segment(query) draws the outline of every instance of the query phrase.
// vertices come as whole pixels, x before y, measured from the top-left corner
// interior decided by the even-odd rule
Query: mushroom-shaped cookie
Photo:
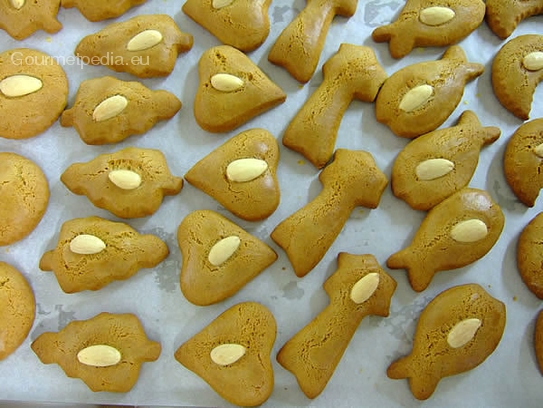
[[[523,230],[518,239],[517,252],[517,266],[522,279],[526,285],[538,298],[543,300],[543,213],[539,213]]]
[[[191,49],[193,44],[193,36],[180,31],[174,20],[169,15],[155,14],[153,15],[141,15],[122,22],[114,23],[94,34],[84,37],[76,47],[75,54],[85,63],[93,65],[104,65],[116,72],[127,72],[141,78],[167,76],[173,71],[178,55]]]
[[[543,376],[543,310],[538,315],[535,327],[534,336],[534,344],[535,352],[539,369]]]
[[[177,235],[179,247],[182,253],[183,263],[180,276],[180,287],[183,294],[191,303],[202,306],[213,304],[221,301],[233,295],[247,283],[276,261],[277,255],[274,250],[264,243],[218,213],[208,210],[200,210],[190,213],[180,224]]]
[[[115,280],[125,280],[137,273],[142,268],[151,268],[156,266],[168,256],[169,252],[167,245],[155,235],[142,235],[126,224],[122,223],[109,221],[98,217],[88,217],[67,221],[62,226],[56,248],[45,253],[39,262],[40,269],[54,272],[63,291],[67,293],[73,293],[85,290],[98,290]]]
[[[399,70],[386,80],[377,97],[375,112],[378,121],[388,126],[397,136],[409,138],[413,138],[436,129],[448,118],[458,105],[463,95],[465,84],[482,74],[485,66],[477,63],[468,63],[464,51],[458,46],[453,46],[448,49],[440,60],[417,63]]]
[[[0,262],[0,361],[4,360],[18,348],[27,337],[35,318],[35,300],[33,292],[28,282],[22,274],[12,266],[4,262]]]
[[[494,93],[502,105],[509,111],[521,119],[528,120],[534,94],[537,86],[543,79],[543,35],[532,35],[519,36],[508,42],[502,47],[496,56],[492,65],[492,82]]]
[[[397,157],[392,170],[392,189],[395,196],[407,202],[413,209],[428,210],[462,188],[467,186],[475,171],[479,160],[479,154],[482,147],[492,143],[499,138],[501,131],[496,127],[482,127],[475,113],[466,110],[461,116],[457,125],[452,127],[433,131],[410,142],[400,153]]]
[[[22,40],[30,36],[39,30],[43,30],[49,33],[56,33],[62,28],[62,24],[56,19],[60,5],[60,0],[4,0],[0,2],[0,29],[4,30],[12,37],[17,40]]]
[[[429,211],[408,247],[390,256],[387,261],[387,266],[392,269],[407,269],[410,283],[413,289],[420,292],[429,285],[436,272],[459,268],[470,264],[486,255],[497,241],[503,229],[504,223],[504,216],[499,206],[495,203],[487,192],[478,189],[464,188],[440,203]]]
[[[251,129],[238,134],[195,164],[186,174],[185,178],[189,183],[212,197],[236,216],[245,220],[256,221],[267,218],[276,210],[280,200],[280,191],[276,171],[279,160],[279,149],[276,139],[267,131],[263,129]]]
[[[482,23],[485,15],[485,3],[481,0],[457,0],[453,2],[437,2],[433,0],[408,0],[395,22],[375,29],[372,34],[373,41],[382,42],[388,41],[391,55],[395,58],[401,58],[407,55],[414,47],[442,46],[453,45],[466,37]]]
[[[51,56],[36,50],[25,48],[19,48],[0,53],[0,106],[2,110],[2,119],[0,123],[0,137],[11,139],[24,139],[33,137],[45,131],[57,120],[67,104],[68,92],[68,83],[66,75],[61,66]]]
[[[525,19],[531,16],[543,14],[543,0],[486,0],[486,20],[488,25],[494,33],[502,39],[509,37],[513,32],[521,20]]]
[[[541,188],[543,188],[543,118],[530,121],[520,126],[509,140],[506,149],[503,162],[505,175],[506,180],[516,197],[524,204],[529,207],[534,207]]]
[[[212,132],[225,132],[235,129],[255,117],[277,106],[286,100],[286,94],[273,82],[242,52],[230,46],[224,45],[211,48],[203,53],[199,61],[198,69],[199,73],[199,84],[194,103],[194,115],[197,122],[203,129]]]
[[[96,145],[120,142],[130,136],[145,133],[159,121],[172,118],[181,109],[181,103],[176,96],[165,90],[152,91],[140,83],[135,81],[128,82],[122,81],[110,76],[92,79],[82,82],[76,96],[76,101],[73,107],[64,111],[61,117],[61,126],[73,126],[78,132],[82,140],[89,145]]]
[[[68,167],[61,176],[61,180],[72,193],[79,195],[86,195],[95,206],[102,208],[121,218],[135,218],[148,216],[156,212],[160,206],[165,195],[176,195],[181,191],[184,179],[173,176],[170,172],[164,154],[158,150],[129,147],[111,154],[103,154],[86,163],[75,163]]]
[[[71,8],[75,7],[90,21],[95,22],[107,19],[119,17],[133,7],[144,3],[148,0],[118,0],[114,1],[108,0],[96,0],[92,1],[84,0],[61,0],[61,6],[64,8]]]
[[[141,365],[145,362],[151,362],[157,360],[161,352],[161,344],[148,339],[138,318],[132,314],[118,314],[102,313],[88,320],[71,322],[59,332],[44,332],[30,345],[43,364],[58,364],[64,371],[68,377],[81,379],[92,391],[123,392],[129,392],[138,380]]]
[[[204,380],[223,398],[233,404],[241,406],[257,406],[263,404],[269,397],[273,390],[274,382],[273,370],[270,357],[276,334],[276,320],[267,308],[255,302],[246,302],[235,305],[224,312],[200,332],[180,346],[175,353],[175,359],[186,368],[194,372]]]
[[[225,44],[230,45],[244,52],[252,51],[261,45],[267,39],[270,29],[268,10],[272,0],[187,0],[182,8],[183,12],[207,30]]]
[[[341,252],[338,257],[338,270],[324,282],[324,288],[330,299],[330,304],[283,346],[277,356],[278,362],[296,376],[299,386],[308,398],[315,398],[323,391],[334,372],[362,319],[370,314],[385,317],[389,315],[390,302],[397,285],[396,281],[382,269],[373,255],[353,255]]]
[[[505,328],[506,316],[505,304],[492,297],[478,284],[469,284],[451,288],[441,293],[430,302],[420,315],[414,338],[413,348],[410,354],[392,363],[387,370],[388,377],[394,379],[408,378],[412,393],[418,400],[425,400],[431,396],[442,378],[462,373],[478,366],[490,356],[499,344]]]

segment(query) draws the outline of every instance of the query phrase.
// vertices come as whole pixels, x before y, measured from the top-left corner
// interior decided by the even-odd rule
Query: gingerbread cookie
[[[536,323],[534,334],[534,345],[536,357],[539,369],[543,376],[543,311],[541,311],[538,316]]]
[[[234,47],[245,52],[251,51],[259,47],[267,39],[270,29],[268,10],[272,0],[187,0],[182,8],[183,12],[207,30],[223,43]]]
[[[517,266],[522,279],[528,288],[539,298],[543,300],[543,271],[541,267],[543,264],[543,213],[539,213],[523,230],[518,239],[517,254]]]
[[[297,276],[302,277],[308,273],[319,263],[339,234],[356,206],[363,206],[369,208],[376,208],[388,182],[387,178],[376,165],[372,155],[368,152],[339,149],[335,152],[334,160],[319,174],[319,179],[324,188],[315,199],[283,221],[272,232],[271,237],[287,254]]]
[[[221,397],[233,404],[241,406],[257,406],[263,404],[269,397],[273,391],[274,381],[273,371],[270,356],[276,335],[276,323],[274,317],[266,307],[254,302],[246,302],[235,305],[224,312],[200,332],[180,346],[175,353],[175,359],[186,368],[194,372],[210,385]]]
[[[501,132],[497,127],[482,127],[475,113],[466,110],[461,116],[456,126],[437,130],[424,135],[410,142],[398,155],[393,166],[391,183],[393,192],[395,196],[407,202],[413,209],[422,210],[428,210],[435,206],[455,192],[468,185],[477,167],[481,148],[496,141],[499,137]]]
[[[114,23],[94,34],[84,37],[76,47],[75,54],[85,63],[92,65],[104,65],[116,72],[126,72],[141,78],[145,78],[167,76],[173,71],[178,55],[191,49],[193,45],[193,39],[192,35],[180,31],[174,20],[170,16],[161,14],[141,15],[122,22]]]
[[[392,269],[407,269],[410,284],[414,290],[420,292],[427,288],[436,272],[459,268],[471,264],[486,255],[497,241],[504,227],[504,216],[500,208],[485,191],[471,188],[464,188],[443,201],[429,211],[408,247],[390,256],[387,261],[387,266]]]
[[[165,195],[176,195],[181,191],[183,184],[183,179],[173,176],[170,172],[164,155],[158,150],[129,147],[111,154],[103,154],[86,163],[76,163],[69,166],[61,176],[61,180],[72,193],[79,195],[86,195],[95,206],[102,208],[121,218],[135,218],[148,216],[156,212],[160,206]]]
[[[505,177],[508,184],[517,198],[524,204],[529,207],[534,207],[541,188],[543,188],[543,118],[530,121],[520,126],[509,140],[506,148],[503,162]]]
[[[279,160],[279,149],[276,139],[267,131],[263,129],[249,129],[235,136],[195,164],[184,176],[189,183],[212,197],[236,216],[245,220],[254,221],[262,220],[268,217],[276,210],[280,200],[280,191],[276,175],[276,171]]]
[[[0,123],[0,137],[11,139],[24,139],[33,137],[45,131],[57,120],[67,104],[68,92],[68,82],[65,72],[53,57],[36,50],[25,48],[19,48],[6,51],[0,54],[0,104],[3,114]]]
[[[160,239],[153,235],[142,235],[128,225],[123,223],[109,221],[99,217],[88,217],[67,221],[62,225],[56,248],[45,253],[42,257],[39,264],[40,269],[44,271],[53,271],[63,291],[67,293],[73,293],[85,290],[98,290],[116,280],[126,280],[135,274],[142,268],[153,268],[165,259],[169,253],[167,245]]]
[[[23,239],[35,229],[45,214],[48,204],[50,195],[48,181],[40,168],[30,160],[14,153],[0,152],[0,246],[9,245]]]
[[[315,398],[323,391],[334,372],[362,319],[369,315],[388,317],[390,302],[397,285],[396,281],[381,268],[373,255],[353,255],[341,252],[338,257],[338,269],[326,281],[323,286],[330,299],[330,304],[283,346],[277,355],[277,361],[286,369],[296,376],[299,386],[308,398]]]
[[[182,104],[176,96],[164,90],[153,91],[136,81],[128,82],[122,81],[110,76],[87,80],[80,85],[74,106],[64,111],[60,121],[62,126],[73,126],[78,132],[82,140],[89,145],[99,145],[119,142],[132,135],[143,134],[155,125],[157,121],[171,119],[181,108]]]
[[[50,332],[43,333],[32,343],[31,347],[43,364],[58,364],[70,378],[79,378],[94,392],[104,391],[111,392],[129,392],[137,381],[141,366],[145,362],[151,362],[157,360],[161,352],[161,344],[148,339],[140,322],[134,314],[119,314],[101,313],[88,320],[71,322],[58,333]]]
[[[148,0],[118,0],[114,2],[107,0],[92,1],[84,0],[61,0],[61,6],[64,8],[71,8],[76,7],[87,20],[94,22],[119,17],[133,7],[140,5],[146,2]]]
[[[342,118],[350,103],[354,99],[373,103],[387,75],[376,59],[375,54],[371,48],[344,43],[340,46],[339,51],[324,64],[322,69],[324,78],[321,84],[290,123],[283,136],[283,144],[291,149],[300,153],[318,168],[323,168],[333,155],[336,139]]]
[[[4,30],[13,38],[17,40],[22,40],[30,36],[40,29],[52,34],[57,32],[62,28],[62,24],[56,19],[60,5],[60,0],[5,0],[0,2],[0,29]]]
[[[387,370],[388,377],[392,379],[408,378],[411,391],[417,400],[425,400],[431,396],[442,378],[462,373],[477,367],[491,355],[498,345],[504,332],[506,320],[506,308],[502,302],[492,297],[478,284],[469,284],[451,288],[441,293],[432,300],[422,312],[418,321],[411,354],[392,363]]]
[[[274,250],[264,243],[218,213],[208,210],[201,210],[190,213],[180,224],[177,234],[178,243],[182,254],[183,263],[180,276],[180,287],[183,294],[191,303],[201,306],[217,303],[235,294],[247,283],[276,261],[277,255]]]
[[[390,53],[393,58],[401,58],[410,53],[413,48],[418,47],[441,46],[453,45],[466,37],[482,23],[485,15],[485,3],[481,0],[457,0],[453,2],[440,3],[433,0],[408,0],[395,22],[375,29],[372,34],[373,40],[377,42],[389,42]]]
[[[311,79],[317,67],[324,45],[330,24],[336,15],[351,17],[356,13],[358,0],[321,0],[319,1],[307,1],[305,8],[300,13],[282,32],[275,42],[268,56],[268,60],[272,63],[283,67],[299,82],[306,83]]]
[[[492,65],[492,82],[494,93],[502,105],[509,111],[521,119],[528,120],[536,87],[543,79],[543,35],[523,35],[513,39],[504,45],[497,54]]]
[[[277,106],[286,100],[286,94],[273,82],[242,52],[230,46],[224,45],[211,48],[203,53],[199,61],[198,69],[199,73],[199,84],[194,103],[194,115],[197,122],[203,129],[212,132],[225,132],[235,129],[255,117]]]
[[[543,0],[486,0],[486,20],[489,27],[496,35],[502,39],[509,37],[515,29],[521,20],[539,14],[543,14]]]
[[[26,338],[33,324],[35,316],[35,298],[31,287],[23,275],[16,269],[12,266],[4,262],[0,262],[0,361],[5,359],[17,349],[23,342]]]
[[[440,60],[417,63],[399,70],[386,80],[377,97],[375,111],[376,119],[390,128],[397,136],[409,138],[413,138],[436,129],[448,118],[458,105],[462,97],[465,84],[482,74],[485,66],[477,63],[468,63],[464,51],[458,46],[453,46],[448,49]]]

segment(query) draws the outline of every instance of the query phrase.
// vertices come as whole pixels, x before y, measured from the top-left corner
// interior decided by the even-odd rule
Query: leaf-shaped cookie
[[[157,121],[169,119],[175,115],[181,107],[181,103],[177,97],[169,92],[162,90],[152,91],[137,81],[125,82],[110,76],[92,79],[82,82],[78,91],[74,106],[64,111],[61,117],[61,126],[73,126],[78,132],[82,140],[89,145],[96,145],[120,142],[132,135],[145,133],[155,125]]]
[[[154,267],[164,260],[169,254],[168,248],[164,242],[154,235],[142,235],[128,225],[123,223],[109,221],[98,217],[88,217],[67,221],[62,225],[56,248],[45,253],[40,260],[40,269],[47,271],[53,271],[63,291],[67,293],[72,293],[87,290],[98,290],[115,280],[125,280],[137,273],[142,268],[150,268]]]
[[[62,28],[62,24],[56,19],[60,5],[60,0],[4,0],[0,2],[0,29],[4,30],[12,37],[17,40],[22,40],[30,36],[37,31],[42,30],[52,34],[57,32]]]
[[[84,0],[61,0],[61,6],[64,8],[71,8],[75,7],[90,21],[95,22],[107,19],[119,17],[133,7],[144,3],[148,0],[118,0],[114,1],[108,0],[96,0],[92,1]]]
[[[518,25],[520,21],[534,15],[543,14],[543,0],[486,0],[486,20],[488,25],[494,33],[502,39],[509,37]]]
[[[286,94],[273,82],[242,52],[230,46],[224,45],[211,48],[203,53],[199,62],[199,84],[194,103],[194,115],[197,122],[203,129],[212,132],[225,132],[235,129],[256,116],[286,101]]]

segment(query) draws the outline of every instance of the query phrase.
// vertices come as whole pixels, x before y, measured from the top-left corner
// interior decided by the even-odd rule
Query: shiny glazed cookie
[[[77,131],[84,142],[90,145],[99,145],[119,142],[132,135],[143,134],[153,127],[160,120],[166,120],[172,118],[181,108],[182,104],[176,96],[164,90],[153,91],[136,81],[126,82],[109,76],[87,80],[82,82],[78,91],[74,106],[64,111],[60,121],[63,127],[73,126]]]
[[[515,29],[520,21],[531,16],[543,13],[543,0],[486,0],[486,20],[488,25],[494,33],[502,39],[509,37]]]
[[[63,291],[67,293],[73,293],[85,290],[98,290],[116,280],[126,280],[135,274],[142,268],[153,268],[165,259],[169,253],[167,245],[155,235],[142,235],[128,225],[123,223],[109,221],[98,217],[88,217],[67,221],[62,225],[58,241],[55,249],[47,252],[42,256],[39,266],[42,271],[53,271]]]
[[[33,324],[35,317],[35,298],[31,287],[23,275],[16,269],[12,266],[4,262],[0,262],[0,361],[4,360],[18,348],[26,338]]]
[[[75,55],[87,64],[96,65],[104,65],[116,72],[126,72],[141,78],[168,76],[173,70],[179,54],[190,50],[193,45],[193,36],[180,31],[174,20],[169,15],[155,14],[153,15],[141,15],[122,22],[113,23],[96,33],[83,38],[76,48]]]
[[[475,63],[468,63],[464,51],[458,46],[453,46],[448,49],[440,60],[436,61],[423,62],[411,65],[399,70],[386,80],[377,97],[375,111],[377,121],[387,125],[397,136],[409,138],[413,138],[436,129],[448,118],[458,105],[463,95],[465,84],[482,74],[485,66]]]
[[[234,47],[245,52],[251,51],[259,47],[267,39],[270,29],[268,10],[272,0],[187,0],[182,8],[183,12],[207,30],[223,43]]]
[[[528,288],[539,298],[543,300],[543,270],[541,266],[543,265],[543,213],[539,213],[523,230],[519,236],[517,248],[517,266],[522,279]]]
[[[375,42],[389,42],[390,52],[393,58],[401,58],[407,55],[414,47],[444,46],[453,45],[466,37],[482,23],[485,15],[485,3],[480,0],[457,0],[453,2],[445,2],[441,3],[434,0],[408,0],[397,20],[390,24],[376,28],[371,35]]]
[[[61,6],[64,8],[71,8],[76,7],[87,20],[94,22],[101,21],[107,19],[119,17],[133,7],[144,3],[148,0],[117,0],[112,2],[111,0],[96,0],[92,1],[84,0],[61,0]]]
[[[48,205],[50,194],[48,182],[41,169],[33,161],[14,153],[0,152],[0,246],[9,245],[21,240],[31,233],[38,225],[45,213]]]
[[[12,37],[17,40],[22,40],[30,36],[40,29],[52,34],[57,32],[62,28],[62,24],[56,19],[60,5],[60,0],[4,0],[0,2],[0,29],[4,30]]]
[[[323,391],[334,372],[360,323],[365,316],[372,315],[387,317],[389,314],[390,302],[397,285],[396,281],[381,268],[373,255],[353,255],[341,252],[338,257],[338,270],[324,282],[324,288],[330,299],[330,304],[283,346],[277,356],[277,361],[285,368],[296,376],[299,386],[308,398],[315,398]]]
[[[68,92],[68,81],[65,73],[61,66],[49,55],[32,49],[20,48],[6,51],[0,54],[0,104],[3,114],[0,123],[0,136],[9,139],[24,139],[33,137],[45,131],[57,120],[67,104]]]
[[[119,314],[101,313],[88,320],[71,322],[58,333],[52,332],[43,333],[32,343],[31,347],[43,364],[58,364],[70,378],[79,378],[94,392],[104,391],[111,392],[129,392],[137,381],[141,366],[145,362],[151,362],[157,360],[161,352],[161,344],[148,339],[140,322],[134,314]]]
[[[471,188],[464,188],[443,201],[430,210],[417,231],[410,245],[406,248],[390,256],[387,261],[387,266],[392,269],[407,269],[410,283],[413,289],[419,292],[426,289],[437,272],[459,268],[471,264],[486,255],[497,241],[503,229],[504,223],[504,216],[500,208],[485,191]]]
[[[430,302],[420,315],[414,338],[413,348],[410,354],[392,363],[387,370],[388,377],[394,379],[408,378],[410,388],[416,399],[423,400],[428,399],[433,393],[442,378],[462,373],[478,366],[492,354],[500,342],[506,324],[506,309],[502,302],[490,296],[483,288],[476,284],[453,287],[441,293]]]
[[[79,195],[86,195],[95,206],[102,208],[121,218],[135,218],[148,216],[156,212],[159,208],[165,195],[176,195],[181,191],[184,179],[173,176],[170,172],[164,155],[158,150],[129,147],[111,154],[103,154],[86,163],[75,163],[68,167],[61,176],[61,180],[72,193]]]
[[[502,47],[495,58],[492,67],[492,81],[494,93],[502,105],[509,111],[521,119],[528,120],[534,94],[537,86],[543,78],[543,35],[522,35],[511,40]]]
[[[245,302],[233,306],[219,316],[200,332],[180,346],[175,353],[175,358],[179,363],[199,376],[205,381],[223,398],[233,404],[241,406],[257,406],[263,404],[272,393],[274,384],[273,368],[271,362],[270,356],[276,336],[276,325],[275,318],[267,308],[255,302]]]
[[[178,243],[182,254],[183,263],[180,275],[180,288],[187,300],[194,304],[202,306],[213,304],[221,301],[235,294],[247,283],[276,261],[277,255],[273,249],[232,222],[218,213],[208,210],[200,210],[190,213],[180,224],[177,234]]]

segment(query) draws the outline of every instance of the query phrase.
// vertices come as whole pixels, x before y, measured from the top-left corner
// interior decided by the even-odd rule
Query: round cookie
[[[24,277],[17,269],[6,263],[0,261],[0,360],[3,360],[20,346],[27,336],[33,324],[35,316],[35,300],[33,292],[30,286]]]
[[[53,57],[39,51],[26,48],[17,48],[0,53],[0,105],[4,113],[0,122],[0,137],[11,139],[24,139],[33,137],[45,131],[57,120],[67,104],[68,90],[68,82],[65,72]]]
[[[47,208],[50,194],[47,179],[39,167],[33,161],[14,153],[0,152],[0,246],[9,245],[22,239],[32,232],[42,218]]]
[[[519,236],[517,250],[517,266],[522,279],[530,291],[532,291],[538,298],[543,299],[543,272],[541,268],[543,260],[543,246],[542,242],[543,234],[543,213],[539,213],[523,230]]]

